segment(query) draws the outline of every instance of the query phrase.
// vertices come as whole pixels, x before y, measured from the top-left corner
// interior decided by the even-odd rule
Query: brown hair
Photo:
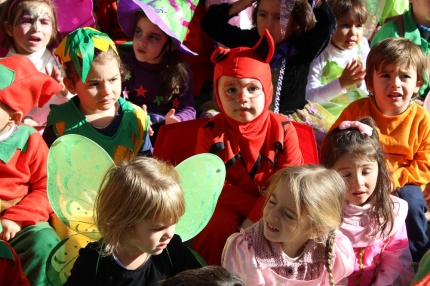
[[[13,37],[8,35],[6,28],[6,21],[10,25],[14,26],[17,16],[18,11],[19,11],[30,6],[30,4],[36,3],[38,4],[43,3],[49,6],[52,12],[52,17],[51,21],[52,25],[52,32],[51,39],[48,45],[52,43],[56,37],[58,32],[57,21],[57,10],[55,5],[52,0],[23,0],[19,1],[13,5],[9,14],[9,10],[14,0],[8,0],[4,5],[1,12],[0,17],[0,29],[4,36],[1,45],[5,47],[9,48],[15,45]]]
[[[311,6],[307,0],[296,0],[291,14],[294,22],[297,26],[299,28],[292,33],[302,34],[314,27],[316,23],[316,19]],[[252,13],[252,21],[254,26],[256,26],[259,6],[260,0],[255,1],[257,3]]]
[[[163,103],[168,103],[175,96],[181,96],[185,94],[190,87],[188,83],[190,79],[190,72],[186,62],[183,58],[179,52],[177,48],[172,48],[175,44],[171,37],[163,31],[163,33],[169,38],[164,48],[166,51],[162,58],[160,63],[159,78],[159,86],[161,87],[163,95]],[[148,16],[142,11],[136,11],[135,16],[135,26],[138,22],[141,18]]]
[[[373,73],[382,70],[384,66],[391,64],[398,66],[406,64],[406,65],[415,67],[417,71],[417,80],[423,83],[427,77],[427,61],[425,56],[420,47],[405,38],[388,38],[376,44],[370,51],[367,57],[365,81],[366,85],[371,88],[373,87]]]
[[[332,10],[336,18],[338,18],[351,11],[354,19],[358,21],[359,23],[364,24],[366,23],[368,15],[367,12],[366,7],[363,1],[361,0],[329,0],[328,4]]]
[[[314,240],[319,242],[326,241],[326,260],[325,264],[329,275],[330,284],[334,286],[332,271],[333,249],[335,234],[335,230],[340,226],[341,220],[342,206],[344,199],[346,186],[342,177],[335,171],[322,166],[309,164],[310,165],[292,166],[278,171],[271,177],[266,195],[266,204],[272,194],[279,184],[283,183],[288,187],[292,194],[295,202],[297,213],[297,221],[299,221],[302,214],[307,215],[311,223],[309,227],[309,231]],[[293,234],[297,231],[297,227]]]
[[[212,265],[200,268],[188,270],[181,272],[177,274],[173,277],[167,279],[161,282],[160,286],[245,286],[245,283],[234,273],[229,272],[228,270],[220,266]]]
[[[367,160],[376,161],[378,166],[378,177],[373,194],[370,196],[369,201],[373,207],[371,215],[376,223],[377,227],[372,235],[380,234],[383,237],[388,236],[392,229],[393,215],[393,204],[390,198],[391,188],[391,176],[386,164],[385,154],[382,146],[379,141],[379,137],[373,119],[369,117],[365,117],[359,121],[373,128],[372,136],[363,135],[357,128],[350,128],[342,130],[338,127],[330,131],[326,136],[322,144],[320,161],[326,168],[332,168],[341,157],[346,156],[352,159],[359,158]]]
[[[118,63],[121,79],[121,81],[124,81],[127,74],[128,70],[121,60],[118,54],[110,46],[107,52],[104,52],[94,47],[94,57],[93,61],[90,65],[97,64],[102,64],[111,60],[116,59]],[[65,72],[66,77],[70,80],[75,84],[80,78],[75,65],[71,60],[63,64],[63,68]],[[80,65],[82,66],[82,60],[79,56]]]
[[[95,200],[95,218],[96,224],[103,238],[104,248],[101,255],[109,255],[114,251],[124,246],[127,241],[130,241],[130,234],[136,224],[145,219],[152,219],[155,225],[176,223],[184,213],[185,209],[185,203],[183,193],[179,185],[180,179],[179,175],[174,167],[153,158],[137,156],[127,162],[122,162],[117,166],[113,166],[104,178],[102,186]]]

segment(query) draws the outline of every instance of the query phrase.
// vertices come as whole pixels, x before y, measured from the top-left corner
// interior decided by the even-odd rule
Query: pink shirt
[[[222,256],[222,266],[231,271],[237,273],[247,286],[267,285],[329,285],[327,270],[324,265],[325,263],[325,243],[318,243],[313,240],[309,240],[302,254],[296,258],[290,258],[282,251],[281,244],[272,242],[265,238],[263,232],[264,227],[261,220],[252,227],[230,236],[226,243]],[[354,259],[354,254],[350,241],[340,231],[336,231],[336,235],[333,248],[333,261],[332,265],[334,281],[337,285],[346,285],[346,277],[353,271]]]
[[[376,236],[369,235],[374,231],[375,223],[369,216],[371,205],[358,206],[345,203],[343,208],[344,220],[340,230],[350,239],[353,246],[356,257],[355,262],[354,271],[348,278],[348,285],[409,285],[414,277],[412,265],[412,260],[406,231],[405,220],[407,214],[408,208],[407,202],[397,197],[390,196],[394,206],[394,221],[393,228],[390,235],[385,239],[378,235]]]

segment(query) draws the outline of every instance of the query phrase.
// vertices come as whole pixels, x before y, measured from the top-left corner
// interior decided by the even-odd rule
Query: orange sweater
[[[414,103],[402,114],[395,116],[387,116],[380,112],[371,98],[365,98],[351,103],[342,113],[338,119],[331,128],[335,128],[343,121],[347,120],[354,121],[366,116],[370,116],[375,120],[380,136],[380,142],[385,148],[387,155],[388,166],[392,173],[394,188],[402,187],[408,184],[423,186],[430,182],[430,113],[420,106]]]

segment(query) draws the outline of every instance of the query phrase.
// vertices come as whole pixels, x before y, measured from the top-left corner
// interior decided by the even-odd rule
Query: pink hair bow
[[[362,133],[360,134],[365,134],[369,136],[373,135],[372,134],[373,128],[368,125],[365,124],[358,121],[342,121],[344,122],[340,123],[339,128],[340,129],[342,130],[350,128],[356,128]]]

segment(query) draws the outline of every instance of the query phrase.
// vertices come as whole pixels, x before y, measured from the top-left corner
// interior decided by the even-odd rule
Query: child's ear
[[[73,81],[66,77],[64,77],[63,80],[63,82],[68,91],[73,94],[77,94],[76,93],[75,87]]]
[[[5,21],[4,24],[5,29],[7,33],[10,37],[13,37],[13,28],[11,24],[7,21]]]
[[[13,112],[10,116],[12,122],[13,120],[16,125],[17,125],[22,121],[23,117],[23,112],[21,111],[15,111],[17,112]]]
[[[421,80],[417,80],[416,87],[414,89],[414,93],[418,93],[420,89],[423,84],[423,81]]]

